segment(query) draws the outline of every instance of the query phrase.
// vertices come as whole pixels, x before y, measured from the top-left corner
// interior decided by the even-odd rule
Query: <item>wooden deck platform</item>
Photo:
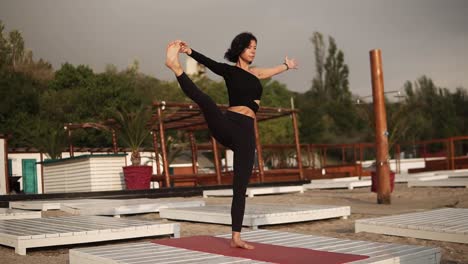
[[[424,239],[463,243],[468,243],[468,209],[456,208],[447,208],[424,212],[396,215],[377,218],[363,219],[355,221],[355,232],[366,232],[398,236],[409,237]]]
[[[0,208],[0,220],[15,219],[24,219],[41,218],[41,212],[30,211],[22,210],[10,209],[4,208]]]
[[[13,209],[34,210],[46,211],[51,210],[60,210],[61,208],[61,204],[66,202],[67,203],[71,203],[76,202],[80,203],[85,202],[97,203],[102,201],[106,201],[106,199],[83,199],[75,200],[70,199],[66,200],[35,200],[19,201],[9,202],[9,208]]]
[[[372,183],[370,179],[369,180],[365,179],[360,179],[357,177],[352,177],[348,178],[329,179],[317,180],[312,180],[310,184],[305,184],[303,185],[304,189],[346,189],[353,190],[354,188],[363,187],[367,187],[371,186]]]
[[[295,247],[341,253],[370,256],[366,260],[351,262],[355,264],[373,263],[384,264],[436,264],[440,263],[441,254],[438,248],[409,245],[393,244],[342,239],[275,231],[257,230],[258,231],[243,232],[243,238],[248,241],[291,247]],[[147,243],[136,243],[75,249],[70,250],[69,256],[70,264],[99,264],[103,263],[110,264],[146,264],[155,263],[166,264],[170,263],[185,264],[198,263],[202,264],[243,263],[266,263],[247,259],[235,258],[160,245],[149,242]],[[230,238],[230,233],[219,237]]]
[[[456,178],[451,178],[436,180],[427,180],[421,181],[423,180],[415,181],[409,181],[408,183],[408,187],[461,187],[468,188],[468,178],[464,178],[454,177]]]
[[[278,186],[276,187],[253,187],[247,188],[246,195],[251,198],[257,195],[282,194],[283,193],[293,193],[297,192],[301,193],[305,192],[302,186]],[[232,189],[223,189],[219,190],[209,190],[203,191],[203,197],[206,198],[210,196],[230,196],[234,195]]]
[[[350,206],[310,205],[288,205],[266,204],[247,204],[243,221],[243,225],[257,230],[258,226],[289,223],[324,219],[335,218],[342,218],[346,219],[350,214]],[[160,213],[160,217],[175,220],[189,221],[220,224],[231,225],[231,214],[230,216],[231,204],[227,205],[210,205],[202,207],[192,208],[183,208],[161,209]]]
[[[28,248],[95,242],[134,238],[147,237],[166,235],[172,235],[176,237],[180,236],[179,224],[175,223],[167,223],[147,221],[131,220],[100,216],[70,216],[68,217],[61,217],[30,219],[0,220],[0,244],[5,246],[14,247],[16,254],[25,255]]]
[[[161,208],[174,208],[195,207],[204,206],[205,202],[201,200],[197,201],[185,201],[178,199],[146,199],[141,199],[115,200],[110,199],[106,201],[95,203],[93,201],[73,202],[69,203],[65,201],[61,206],[61,210],[68,212],[75,215],[109,215],[117,217],[121,215],[159,212]]]

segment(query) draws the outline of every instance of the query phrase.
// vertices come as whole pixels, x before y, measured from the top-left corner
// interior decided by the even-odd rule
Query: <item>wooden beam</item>
[[[303,168],[302,163],[302,159],[300,143],[299,138],[299,134],[297,122],[296,112],[294,111],[291,113],[292,117],[294,133],[295,145],[296,143],[297,160],[298,166],[300,179],[303,180],[304,178]]]
[[[156,130],[152,130],[153,146],[155,154],[156,169],[156,173],[157,175],[161,175],[160,166],[159,151],[157,137],[157,132]]]
[[[198,163],[197,148],[195,138],[192,130],[189,133],[189,137],[191,145],[192,159],[192,170],[193,174],[197,174],[198,172],[197,161]]]
[[[254,126],[256,145],[257,154],[258,166],[260,182],[264,182],[264,163],[263,159],[262,150],[259,133],[258,124],[256,117],[254,120]]]
[[[170,186],[169,166],[167,157],[166,142],[165,143],[164,123],[162,111],[161,107],[157,107],[157,112],[159,119],[159,125],[160,139],[162,152],[163,160],[164,175],[165,177],[166,187],[169,188]]]

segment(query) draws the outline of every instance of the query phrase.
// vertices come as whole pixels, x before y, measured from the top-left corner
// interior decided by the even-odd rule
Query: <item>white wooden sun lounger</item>
[[[460,208],[447,208],[430,211],[388,216],[379,218],[361,219],[355,221],[355,232],[366,232],[398,236],[435,240],[463,243],[468,243],[468,209]]]
[[[14,247],[16,254],[25,255],[28,248],[62,245],[114,240],[146,237],[166,235],[172,235],[176,237],[180,236],[179,224],[175,223],[166,223],[147,221],[131,220],[100,216],[70,216],[66,217],[62,217],[31,219],[7,220],[0,220],[0,244],[11,247]]]
[[[18,210],[14,209],[0,208],[0,220],[15,219],[26,219],[37,218],[41,218],[41,212],[34,211]]]
[[[297,192],[301,193],[305,192],[302,186],[278,186],[276,187],[255,187],[247,188],[246,195],[251,198],[255,196],[256,195],[279,194],[286,193],[293,193]],[[234,195],[232,189],[223,189],[219,190],[207,190],[203,191],[203,197],[206,198],[210,196],[230,196]]]
[[[309,184],[305,184],[303,185],[304,189],[338,189],[343,188],[351,190],[358,187],[368,187],[372,184],[371,180],[355,180],[353,181],[337,181],[317,182],[313,181]]]
[[[189,201],[170,199],[130,199],[126,200],[108,200],[104,202],[97,203],[89,202],[85,202],[79,203],[75,202],[69,203],[65,202],[61,205],[61,209],[66,212],[76,215],[109,215],[119,217],[119,215],[149,213],[158,212],[162,208],[197,207],[205,205],[205,202],[201,200]]]
[[[350,214],[350,206],[310,205],[287,205],[265,204],[247,204],[243,224],[255,229],[259,226],[317,220],[333,218],[341,218],[346,219]],[[210,205],[196,208],[183,208],[161,209],[159,217],[177,220],[211,223],[231,225],[230,205]]]

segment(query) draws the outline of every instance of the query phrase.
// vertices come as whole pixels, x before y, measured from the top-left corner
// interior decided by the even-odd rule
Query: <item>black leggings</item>
[[[223,145],[233,150],[234,154],[234,159],[233,196],[231,209],[232,231],[239,232],[241,231],[245,208],[245,198],[246,190],[253,167],[255,151],[254,119],[248,116],[230,111],[223,114],[214,101],[207,95],[200,90],[184,72],[177,79],[184,93],[198,105],[202,111],[208,125],[210,131],[215,139]]]

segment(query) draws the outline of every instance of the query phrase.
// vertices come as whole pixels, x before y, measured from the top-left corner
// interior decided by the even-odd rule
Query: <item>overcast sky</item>
[[[35,58],[42,58],[52,63],[56,70],[65,62],[88,65],[98,72],[104,71],[106,64],[113,64],[122,70],[137,59],[142,72],[166,80],[174,79],[171,72],[164,67],[165,46],[173,39],[184,39],[195,49],[216,60],[223,61],[223,55],[235,35],[244,31],[250,31],[258,37],[257,55],[254,65],[261,67],[273,66],[282,63],[285,55],[299,60],[300,69],[273,77],[286,85],[290,90],[303,92],[309,89],[315,71],[312,45],[310,39],[314,31],[333,36],[345,55],[345,62],[350,66],[350,90],[362,96],[371,95],[369,60],[369,51],[378,48],[382,49],[385,86],[386,91],[400,89],[406,80],[415,80],[424,74],[433,79],[437,85],[452,89],[461,86],[468,88],[468,0],[462,0],[256,0],[199,0],[195,1],[147,0],[0,0],[0,18],[8,30],[17,29],[22,32],[27,47],[33,51]]]

